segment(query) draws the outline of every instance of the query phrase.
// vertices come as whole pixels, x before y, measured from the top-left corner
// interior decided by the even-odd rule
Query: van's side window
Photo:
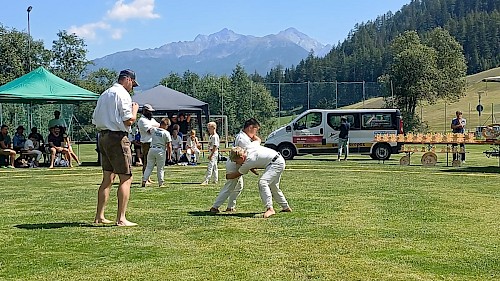
[[[338,130],[339,127],[341,122],[341,117],[344,116],[347,118],[347,121],[350,125],[352,130],[353,129],[359,129],[358,122],[355,121],[355,115],[351,114],[328,114],[328,125],[332,128],[336,130]]]
[[[298,130],[302,130],[316,127],[321,125],[322,120],[322,113],[320,112],[313,112],[304,116],[297,121],[295,129]]]
[[[375,130],[380,129],[395,129],[393,125],[391,113],[364,113],[366,114],[362,114],[362,128],[365,129]]]

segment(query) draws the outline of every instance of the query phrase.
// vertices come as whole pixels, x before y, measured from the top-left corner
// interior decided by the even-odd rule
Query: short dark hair
[[[244,124],[244,129],[248,128],[248,127],[253,125],[254,126],[260,127],[260,123],[254,118],[249,118],[251,119],[246,120]]]
[[[2,126],[1,124],[1,129],[8,128],[8,126],[4,124]]]
[[[62,113],[58,110],[55,110],[54,113],[54,115],[59,115]]]

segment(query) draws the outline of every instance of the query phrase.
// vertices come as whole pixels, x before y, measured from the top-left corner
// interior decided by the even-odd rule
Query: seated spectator
[[[191,129],[189,138],[187,139],[186,146],[186,152],[188,159],[191,163],[196,163],[199,159],[199,157],[201,145],[198,140],[196,136],[196,131]]]
[[[34,157],[33,163],[34,163],[33,167],[37,167],[39,166],[39,162],[43,154],[40,148],[40,145],[36,138],[32,135],[31,138],[27,139],[24,145],[23,153]]]
[[[173,130],[177,130],[179,136],[184,140],[184,138],[185,134],[181,133],[180,130],[180,126],[177,124],[173,124],[175,125],[171,126],[172,130],[171,134],[173,134]]]
[[[31,133],[28,135],[28,139],[32,139],[37,141],[39,146],[39,150],[41,151],[45,151],[43,149],[44,143],[43,136],[39,133],[38,132],[37,127],[33,127],[31,130]]]
[[[49,167],[50,169],[54,168],[54,164],[56,156],[56,153],[60,152],[64,154],[68,162],[70,167],[72,167],[71,162],[71,157],[70,157],[68,148],[63,148],[64,139],[59,126],[55,126],[52,130],[48,137],[48,145],[51,155],[51,162]]]
[[[13,147],[16,152],[21,152],[22,149],[24,149],[24,145],[26,141],[26,137],[24,134],[24,127],[22,126],[18,126],[18,127],[12,141],[13,141]]]
[[[8,127],[7,125],[3,125],[1,126],[0,135],[0,155],[8,156],[10,161],[8,166],[6,167],[9,168],[14,168],[14,165],[16,154],[15,150],[13,150],[11,138],[8,134]]]
[[[81,165],[81,162],[77,156],[74,152],[72,148],[71,143],[69,138],[70,137],[66,135],[68,134],[63,134],[63,138],[64,144],[63,142],[63,147],[68,149],[68,152],[72,159],[73,159],[79,164],[77,165]],[[70,166],[71,168],[71,165]]]
[[[181,137],[178,133],[178,131],[174,129],[173,131],[172,138],[172,143],[171,141],[172,147],[172,159],[175,163],[179,163],[180,158],[182,154],[182,146],[183,142]]]

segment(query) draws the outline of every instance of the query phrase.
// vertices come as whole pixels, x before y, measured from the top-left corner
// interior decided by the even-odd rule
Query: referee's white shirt
[[[126,126],[123,122],[132,118],[132,100],[130,95],[126,89],[119,83],[115,83],[114,85],[102,93],[98,100],[96,107],[93,114],[92,122],[98,130],[107,130],[116,131],[131,132],[130,126]]]

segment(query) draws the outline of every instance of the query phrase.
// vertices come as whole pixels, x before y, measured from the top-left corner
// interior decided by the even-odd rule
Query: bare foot
[[[210,212],[216,214],[214,213],[219,213],[220,212],[218,208],[211,207],[210,210]]]
[[[273,208],[269,208],[263,215],[263,218],[267,218],[275,214],[275,212]]]
[[[101,224],[101,223],[104,224],[109,224],[114,222],[105,218],[102,219],[96,219],[95,218],[94,223]]]
[[[282,209],[281,212],[292,212],[292,210],[289,206],[288,208]]]
[[[51,166],[50,165],[49,169],[53,169],[55,167]]]
[[[117,221],[116,224],[117,226],[122,227],[128,227],[137,226],[137,224],[129,221],[127,220],[123,220],[125,221]]]

